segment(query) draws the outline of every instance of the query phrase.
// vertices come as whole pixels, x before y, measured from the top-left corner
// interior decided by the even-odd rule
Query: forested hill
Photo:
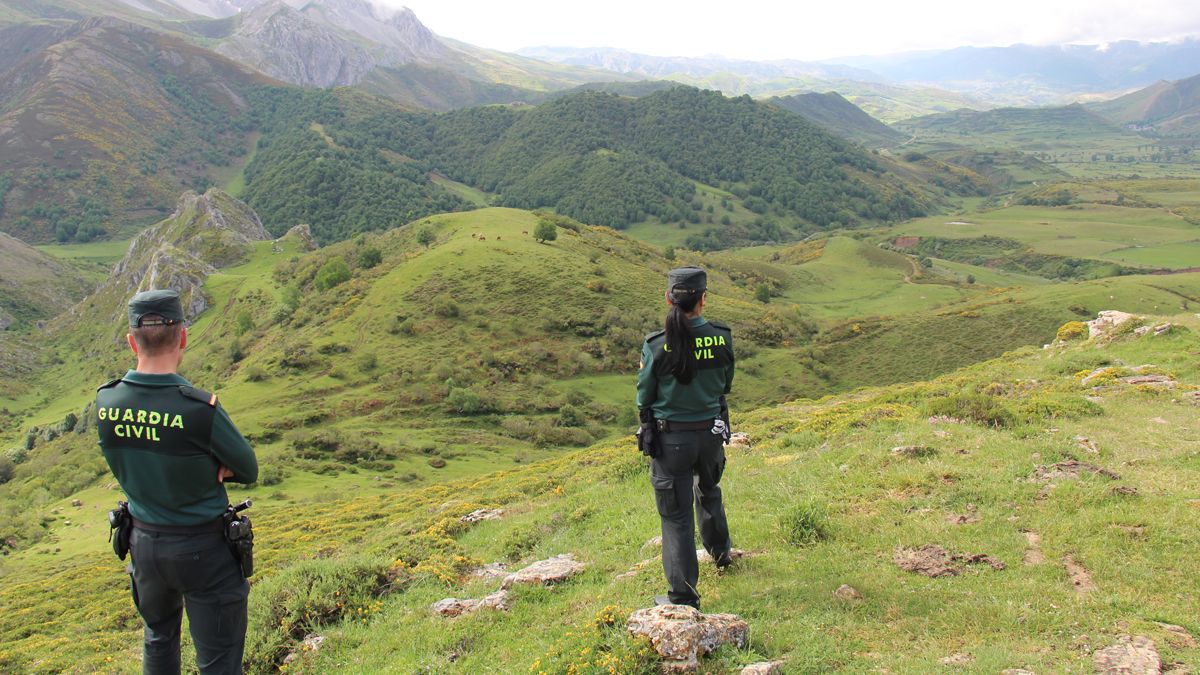
[[[405,220],[406,215],[464,206],[460,199],[430,192],[427,175],[439,174],[490,193],[494,204],[524,208],[548,207],[583,222],[620,228],[647,220],[672,225],[695,222],[697,183],[717,188],[761,217],[749,224],[710,228],[697,236],[698,247],[711,248],[743,242],[787,239],[817,228],[896,220],[923,214],[927,208],[915,189],[885,171],[879,159],[794,114],[752,101],[749,97],[728,98],[716,92],[680,87],[634,99],[596,92],[573,94],[532,108],[490,107],[461,110],[439,115],[402,112],[343,93],[313,92],[287,94],[278,104],[275,119],[247,172],[246,197],[273,231],[280,232],[298,222],[310,223],[318,240],[328,242]]]
[[[789,96],[770,98],[769,102],[782,108],[804,116],[837,135],[859,142],[870,147],[882,147],[894,145],[905,138],[904,135],[871,116],[836,92],[832,91],[824,93],[811,92]]]

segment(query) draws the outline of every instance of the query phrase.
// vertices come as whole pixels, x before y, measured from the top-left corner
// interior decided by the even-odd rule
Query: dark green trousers
[[[147,675],[174,675],[180,672],[180,639],[183,610],[187,611],[199,671],[205,675],[241,673],[247,618],[247,603],[249,587],[222,534],[212,533],[193,535],[157,533],[134,528],[131,537],[132,592],[134,603],[144,621],[144,653],[143,672]]]
[[[719,485],[725,466],[725,456],[721,437],[704,430],[662,433],[660,454],[652,460],[651,478],[662,529],[662,562],[669,589],[668,596],[672,603],[699,606],[699,596],[696,589],[698,578],[698,563],[696,554],[694,513],[698,515],[702,546],[715,560],[732,548]]]

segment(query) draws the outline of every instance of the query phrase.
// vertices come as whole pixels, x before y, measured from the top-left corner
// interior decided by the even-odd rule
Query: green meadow
[[[897,237],[936,237],[952,239],[967,239],[988,236],[1014,240],[1027,245],[1035,252],[1059,256],[1115,260],[1144,267],[1165,268],[1193,267],[1200,263],[1200,258],[1192,258],[1193,264],[1188,264],[1187,255],[1179,246],[1200,238],[1200,226],[1192,224],[1162,208],[1139,208],[1098,204],[1080,204],[1057,207],[1019,206],[962,214],[951,217],[942,215],[915,220],[896,226],[891,232]],[[1126,249],[1136,249],[1139,253],[1135,256],[1129,256]]]

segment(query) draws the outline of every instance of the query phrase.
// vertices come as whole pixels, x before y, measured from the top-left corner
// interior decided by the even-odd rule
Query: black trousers
[[[246,629],[249,586],[221,532],[192,535],[157,533],[134,528],[131,534],[132,592],[134,603],[144,621],[144,652],[143,673],[147,675],[174,675],[180,673],[180,639],[183,610],[187,611],[191,636],[195,645],[197,666],[203,675],[241,673]]]
[[[724,448],[721,437],[706,429],[662,434],[660,454],[652,460],[651,478],[661,522],[663,546],[662,557],[664,572],[670,588],[667,596],[674,603],[699,607],[699,597],[696,587],[698,575],[693,508],[698,517],[701,539],[704,549],[716,559],[732,548],[719,485],[725,466]]]

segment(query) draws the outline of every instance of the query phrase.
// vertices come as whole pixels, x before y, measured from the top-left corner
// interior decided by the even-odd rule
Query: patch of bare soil
[[[1082,594],[1095,590],[1095,585],[1088,570],[1068,555],[1063,561],[1075,591]]]
[[[900,548],[894,553],[893,562],[903,570],[933,578],[960,575],[968,564],[986,564],[996,570],[1002,570],[1007,567],[1003,562],[984,554],[960,553],[952,553],[935,544],[928,544],[918,549]]]
[[[1110,470],[1088,463],[1072,459],[1049,465],[1040,465],[1035,469],[1033,479],[1041,481],[1049,481],[1063,479],[1077,479],[1086,473],[1097,474],[1113,480],[1120,480],[1120,475]]]

